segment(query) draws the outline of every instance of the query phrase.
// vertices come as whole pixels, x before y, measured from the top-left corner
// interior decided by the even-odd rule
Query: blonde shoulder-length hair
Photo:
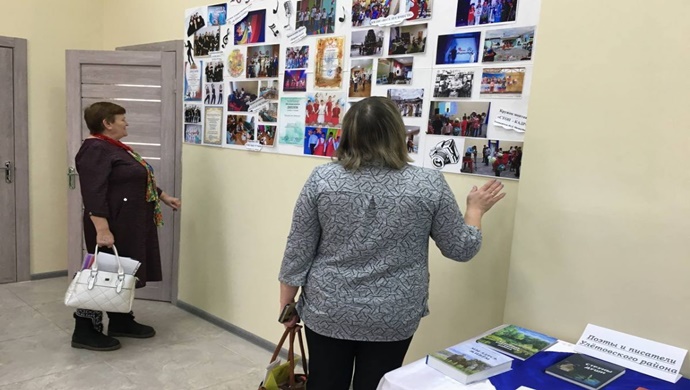
[[[412,161],[408,155],[406,139],[406,130],[400,113],[397,107],[390,99],[383,97],[370,97],[354,103],[347,112],[343,120],[341,138],[336,154],[339,163],[347,170],[356,170],[362,166],[369,165],[382,165],[394,169],[401,169]]]

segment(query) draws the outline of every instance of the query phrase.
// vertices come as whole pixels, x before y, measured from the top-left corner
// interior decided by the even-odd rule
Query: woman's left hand
[[[177,211],[180,207],[181,209],[181,202],[179,198],[175,198],[166,194],[160,198],[166,205],[170,207],[175,211]]]

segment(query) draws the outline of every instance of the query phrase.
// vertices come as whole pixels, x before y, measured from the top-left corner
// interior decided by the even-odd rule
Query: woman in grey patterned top
[[[468,261],[479,251],[481,244],[481,217],[497,202],[505,196],[501,182],[492,179],[480,188],[474,187],[469,194],[464,218],[452,193],[441,172],[408,165],[405,128],[397,107],[388,98],[372,97],[353,104],[343,120],[342,139],[337,152],[338,161],[315,168],[298,197],[279,277],[281,283],[280,308],[292,302],[301,288],[297,309],[298,314],[284,324],[293,327],[300,319],[304,322],[310,356],[309,390],[348,390],[352,380],[355,390],[373,390],[386,372],[400,367],[412,337],[422,317],[428,314],[428,243],[431,236],[445,257],[458,261]]]

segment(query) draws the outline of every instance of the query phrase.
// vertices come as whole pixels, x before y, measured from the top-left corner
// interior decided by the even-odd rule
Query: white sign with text
[[[525,132],[527,124],[527,116],[514,111],[510,111],[503,109],[499,109],[499,113],[496,117],[494,121],[494,125],[502,127],[510,130],[514,130],[520,132]]]

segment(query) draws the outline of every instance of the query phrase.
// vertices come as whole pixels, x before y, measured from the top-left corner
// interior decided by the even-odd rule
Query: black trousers
[[[309,377],[307,386],[309,390],[348,390],[352,381],[354,390],[375,390],[384,374],[401,366],[411,341],[412,337],[404,340],[391,342],[369,342],[337,339],[317,334],[305,326],[306,337],[309,353]]]

